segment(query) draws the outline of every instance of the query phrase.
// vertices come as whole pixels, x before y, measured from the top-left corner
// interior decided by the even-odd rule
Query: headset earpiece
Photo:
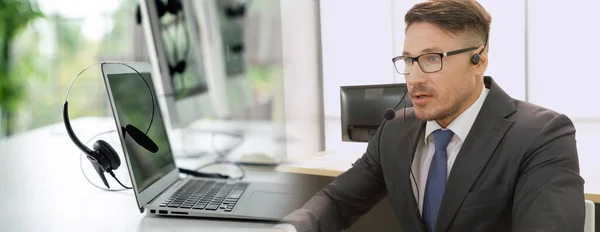
[[[178,13],[178,12],[182,10],[182,7],[181,0],[168,0],[166,7],[166,11],[174,15]]]
[[[107,164],[103,164],[104,168],[105,166],[105,171],[115,170],[119,167],[121,163],[120,159],[118,155],[112,146],[103,140],[97,140],[93,146],[95,152],[96,150],[101,157],[105,160]]]
[[[168,0],[166,3],[161,0],[157,0],[155,1],[158,14],[159,18],[161,18],[167,13],[169,13],[175,15],[181,11],[182,9],[182,5],[180,0]]]
[[[187,63],[185,60],[180,60],[182,61],[178,61],[175,66],[169,66],[170,75],[172,76],[178,73],[184,74],[182,73],[184,73],[186,69]]]
[[[474,65],[480,64],[479,63],[481,59],[481,55],[485,50],[487,46],[488,41],[488,37],[486,34],[486,38],[485,40],[483,49],[478,53],[474,54],[471,59],[471,63]]]
[[[119,156],[111,146],[106,142],[102,140],[97,141],[93,146],[93,150],[84,145],[76,136],[71,126],[68,114],[68,103],[67,100],[64,104],[63,113],[63,118],[68,135],[78,148],[83,151],[88,159],[92,164],[94,168],[101,178],[104,184],[109,188],[110,188],[109,184],[104,175],[104,172],[109,172],[115,170],[119,167],[121,162]]]
[[[477,65],[480,61],[480,55],[478,54],[474,54],[471,59],[471,63],[474,65]]]

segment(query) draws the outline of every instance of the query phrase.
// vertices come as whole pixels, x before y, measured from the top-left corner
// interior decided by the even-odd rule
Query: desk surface
[[[269,231],[273,224],[269,223],[202,219],[170,218],[141,214],[137,208],[135,197],[131,190],[120,192],[109,192],[95,188],[84,179],[79,166],[79,152],[65,134],[63,123],[54,125],[21,134],[5,139],[0,139],[0,181],[0,196],[4,201],[3,208],[0,212],[0,231]],[[72,125],[77,134],[84,142],[99,132],[114,129],[114,122],[104,119],[86,118],[72,121]],[[115,173],[125,184],[131,186],[125,161]],[[258,171],[248,170],[247,175],[250,180],[272,180],[274,175],[269,174],[267,178]],[[86,159],[83,167],[95,183],[101,183]],[[107,174],[111,187],[119,186]],[[122,149],[113,145],[119,154]]]
[[[321,152],[310,158],[278,166],[276,170],[278,171],[302,174],[335,177],[341,174],[350,168],[355,161],[362,156],[362,153],[352,152]],[[586,199],[600,204],[600,178],[598,178],[597,164],[581,162],[580,164],[581,174],[585,181],[584,188]]]
[[[138,210],[133,191],[109,192],[94,188],[84,178],[79,167],[79,151],[66,136],[63,123],[34,130],[5,139],[0,139],[0,169],[2,173],[0,177],[0,197],[6,200],[0,215],[0,231],[128,231],[269,231],[273,224],[268,223],[205,219],[171,218],[141,214]],[[281,165],[275,169],[279,172],[251,168],[247,172],[249,180],[284,182],[289,180],[279,178],[277,174],[288,172],[335,177],[348,169],[361,154],[357,152],[351,153],[322,152],[311,158]],[[99,132],[114,129],[114,122],[103,118],[85,118],[72,121],[73,127],[77,134],[84,142]],[[596,177],[592,164],[582,163],[582,175],[586,181],[585,187],[587,199],[600,203],[600,181]],[[126,185],[130,185],[125,162],[115,173]],[[95,183],[101,183],[86,160],[83,167]],[[197,165],[178,161],[178,165]],[[117,186],[113,179],[108,178],[112,186]],[[115,147],[118,153],[122,152],[120,147]],[[112,144],[119,144],[114,141],[107,141]]]

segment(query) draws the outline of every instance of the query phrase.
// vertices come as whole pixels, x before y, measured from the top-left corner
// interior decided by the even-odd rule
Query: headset
[[[109,191],[111,191],[110,186],[103,172],[109,173],[124,189],[131,189],[120,182],[113,172],[113,170],[117,170],[122,163],[115,149],[107,142],[103,140],[97,140],[93,145],[93,149],[89,148],[82,143],[75,134],[70,123],[68,112],[68,97],[72,87],[81,74],[90,68],[97,65],[112,64],[118,64],[123,65],[136,72],[139,77],[144,81],[152,100],[152,115],[148,126],[145,132],[130,124],[121,128],[120,132],[124,138],[128,135],[139,145],[148,151],[154,153],[159,151],[158,145],[146,134],[150,131],[155,115],[155,97],[149,84],[143,76],[134,68],[127,64],[119,62],[101,62],[89,66],[80,72],[74,79],[69,86],[65,97],[65,101],[63,107],[63,119],[67,133],[73,142],[86,156]],[[225,175],[216,173],[205,173],[187,169],[179,168],[179,172],[198,177],[225,179],[233,179],[229,175]],[[245,171],[238,165],[243,174],[237,179],[241,179],[245,177]],[[94,137],[105,134],[112,131],[100,133]],[[204,166],[214,165],[214,162]],[[91,184],[99,188],[99,187],[90,181]],[[88,181],[90,180],[85,176]]]
[[[70,138],[79,149],[84,152],[86,156],[102,180],[106,187],[110,189],[110,187],[104,173],[105,172],[109,173],[120,185],[127,189],[131,189],[131,187],[127,187],[122,184],[113,173],[113,170],[117,170],[121,163],[121,161],[116,151],[110,144],[103,140],[96,141],[93,145],[93,150],[84,145],[76,136],[71,126],[68,113],[68,97],[72,87],[81,74],[90,68],[99,64],[120,64],[126,66],[136,72],[141,79],[145,82],[152,99],[152,115],[146,132],[143,132],[131,124],[121,128],[124,138],[127,134],[138,144],[147,150],[153,153],[158,152],[159,148],[147,135],[153,123],[155,109],[154,96],[148,83],[144,77],[135,69],[128,64],[117,62],[101,62],[89,66],[80,72],[70,84],[67,91],[63,108],[63,118],[66,130]]]
[[[481,57],[480,57],[483,52],[485,51],[487,44],[489,36],[490,35],[486,35],[485,43],[484,44],[484,48],[478,53],[474,54],[471,58],[471,62],[473,65],[477,65],[480,61]]]

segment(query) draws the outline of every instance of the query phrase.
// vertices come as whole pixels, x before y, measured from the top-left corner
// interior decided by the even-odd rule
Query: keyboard
[[[191,179],[170,196],[161,203],[158,207],[176,208],[191,209],[217,211],[231,212],[249,184],[241,182],[237,183],[230,183],[205,180],[201,180]]]

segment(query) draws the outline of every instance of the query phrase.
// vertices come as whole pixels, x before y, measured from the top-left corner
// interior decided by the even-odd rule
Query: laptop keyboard
[[[161,207],[191,209],[216,211],[220,209],[225,212],[231,212],[243,193],[247,187],[249,183],[229,183],[205,180],[191,179],[163,202],[158,206]]]

